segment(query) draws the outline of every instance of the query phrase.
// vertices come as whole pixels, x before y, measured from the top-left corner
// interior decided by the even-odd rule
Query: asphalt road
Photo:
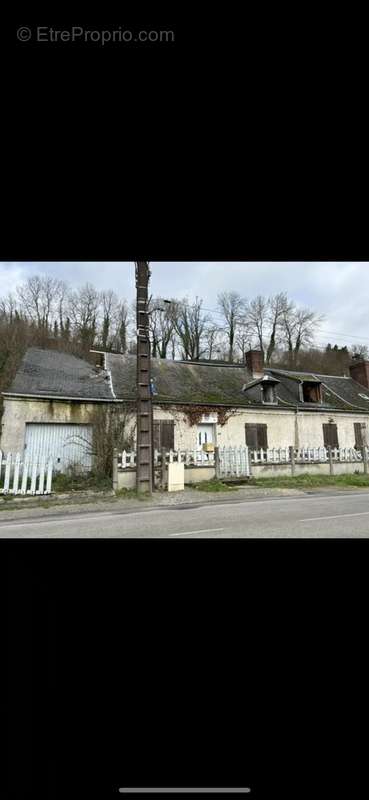
[[[27,519],[24,513],[11,520],[0,520],[0,538],[29,537],[64,538],[68,537],[99,538],[161,537],[174,539],[189,538],[222,538],[226,537],[257,538],[270,537],[274,538],[369,537],[369,492],[363,491],[356,493],[324,494],[294,497],[265,497],[255,500],[218,502],[195,507],[175,506],[171,508],[148,508],[134,512],[118,510],[74,513],[57,512],[38,518]]]

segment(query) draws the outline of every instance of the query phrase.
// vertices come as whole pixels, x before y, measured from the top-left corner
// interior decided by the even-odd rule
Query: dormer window
[[[276,388],[275,384],[264,383],[266,384],[262,384],[262,402],[268,404],[277,404]]]
[[[260,379],[256,380],[244,385],[242,391],[248,394],[250,400],[258,403],[262,402],[264,404],[273,405],[277,405],[278,401],[276,388],[280,381],[269,374]]]
[[[308,403],[322,403],[321,384],[317,381],[303,381],[301,387],[302,401]]]

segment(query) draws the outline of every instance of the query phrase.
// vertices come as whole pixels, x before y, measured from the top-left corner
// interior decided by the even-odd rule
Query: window
[[[364,444],[363,435],[362,423],[354,423],[355,443],[355,448],[358,449],[362,448]]]
[[[264,403],[273,404],[277,403],[276,390],[274,385],[263,385],[262,388],[262,400]]]
[[[202,424],[213,423],[211,424],[216,424],[218,420],[218,416],[217,413],[211,414],[213,413],[208,413],[210,414],[204,414],[201,419],[200,421]]]
[[[330,446],[334,448],[338,448],[339,447],[337,431],[337,425],[332,423],[326,423],[328,424],[323,424],[323,428],[324,446],[329,447]]]
[[[316,382],[304,381],[302,385],[302,390],[303,402],[314,403],[321,403],[321,384]]]
[[[159,421],[154,421],[154,449],[159,450],[164,447],[167,450],[174,449],[174,421],[170,420],[161,420]]]
[[[262,448],[263,449],[267,449],[268,445],[267,440],[267,424],[245,424],[245,432],[246,444],[249,448],[257,450]]]

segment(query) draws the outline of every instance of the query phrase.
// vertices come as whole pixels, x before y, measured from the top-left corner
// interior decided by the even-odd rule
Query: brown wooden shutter
[[[267,425],[265,424],[261,424],[257,426],[257,430],[258,448],[259,449],[261,448],[266,450],[268,446],[267,437]]]
[[[259,425],[255,424],[246,424],[245,429],[246,445],[252,449],[267,449],[268,445],[267,440],[267,424],[261,424]]]
[[[324,446],[326,447],[330,446],[334,448],[338,448],[339,446],[338,442],[337,425],[330,423],[326,424],[323,424],[323,428]]]
[[[245,426],[245,430],[246,444],[249,448],[254,449],[258,449],[257,440],[257,425],[247,424]]]
[[[154,421],[153,432],[154,449],[159,450],[160,450],[161,446],[160,427],[160,422],[158,421]]]
[[[363,445],[363,440],[361,423],[354,423],[355,441],[355,448],[358,449],[362,447]]]
[[[166,450],[174,449],[174,421],[161,421],[161,447],[168,449]]]

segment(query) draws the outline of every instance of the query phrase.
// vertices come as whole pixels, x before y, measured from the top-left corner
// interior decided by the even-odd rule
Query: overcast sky
[[[308,306],[317,312],[325,314],[326,319],[316,337],[317,344],[324,344],[329,340],[332,344],[369,343],[369,315],[368,311],[369,281],[369,262],[151,262],[152,273],[150,291],[155,295],[194,298],[198,296],[203,298],[205,308],[215,309],[218,292],[225,290],[235,290],[244,296],[251,298],[258,294],[268,295],[284,291],[299,305]],[[59,276],[74,286],[90,281],[99,289],[113,289],[121,296],[133,301],[135,294],[134,262],[0,262],[0,296],[12,291],[27,276],[37,273],[45,273]]]

